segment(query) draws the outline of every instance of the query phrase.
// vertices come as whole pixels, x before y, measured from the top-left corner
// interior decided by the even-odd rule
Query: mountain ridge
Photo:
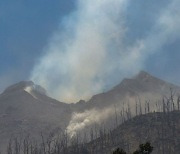
[[[111,105],[117,104],[121,105],[125,102],[129,102],[133,106],[135,106],[135,100],[139,100],[140,98],[142,102],[145,102],[151,100],[151,103],[155,104],[158,101],[162,100],[164,96],[169,96],[172,90],[174,91],[176,96],[180,96],[180,87],[171,83],[165,81],[153,76],[148,73],[144,71],[140,71],[137,75],[129,79],[130,78],[125,78],[121,83],[114,87],[110,90],[106,92],[95,95],[91,97],[91,99],[86,102],[86,107],[89,109],[94,107],[101,108],[107,107]]]
[[[113,112],[115,105],[118,113],[125,109],[130,105],[132,111],[132,115],[135,115],[135,111],[133,114],[137,99],[141,104],[144,108],[146,100],[151,100],[151,111],[154,111],[153,105],[156,105],[157,100],[162,100],[162,97],[170,94],[170,88],[175,89],[177,97],[180,93],[180,87],[167,82],[153,76],[146,72],[142,71],[134,77],[129,79],[125,79],[119,84],[110,90],[109,91],[92,96],[90,100],[87,101],[81,100],[77,103],[71,104],[67,104],[54,99],[48,96],[43,87],[35,85],[32,81],[23,81],[15,84],[6,88],[2,94],[0,94],[0,136],[2,140],[0,144],[3,142],[7,143],[7,139],[11,137],[10,134],[16,134],[24,132],[31,132],[31,134],[37,135],[42,131],[47,133],[51,130],[56,130],[54,129],[59,128],[64,131],[70,123],[75,113],[82,113],[82,115],[88,111],[88,116],[91,116],[90,112],[94,109],[98,110],[97,114],[104,114],[103,111],[108,108],[113,108]],[[109,119],[104,119],[107,124]],[[89,119],[94,120],[93,117]]]

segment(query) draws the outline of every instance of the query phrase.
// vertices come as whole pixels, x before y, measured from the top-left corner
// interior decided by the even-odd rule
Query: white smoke
[[[114,111],[113,110],[111,107],[108,108],[100,110],[94,109],[88,110],[84,112],[80,113],[74,113],[72,116],[72,118],[68,126],[67,127],[67,132],[70,137],[73,137],[78,132],[82,130],[86,127],[91,126],[96,123],[100,123],[102,121],[106,119],[111,115],[112,115]]]
[[[176,32],[180,30],[180,17],[179,0],[172,0],[171,4],[166,8],[164,9],[154,25],[154,28],[150,31],[146,37],[141,40],[136,40],[132,45],[128,45],[124,41],[128,27],[126,27],[126,12],[132,10],[127,10],[128,3],[133,3],[133,1],[125,0],[77,0],[77,10],[63,20],[61,27],[63,24],[63,31],[62,28],[54,34],[46,50],[46,53],[39,61],[32,72],[31,79],[37,83],[45,87],[50,93],[54,97],[62,101],[69,102],[74,102],[83,99],[87,99],[94,94],[95,94],[113,86],[119,82],[124,76],[131,75],[142,69],[144,65],[144,61],[148,58],[149,55],[159,51],[164,44],[171,39],[176,38],[177,33]]]
[[[33,86],[28,86],[24,88],[25,91],[30,94],[33,98],[37,99],[38,98],[34,95],[33,90],[34,90]]]

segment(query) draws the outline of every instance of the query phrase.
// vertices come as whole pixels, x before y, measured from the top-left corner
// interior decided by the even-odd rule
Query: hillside
[[[136,100],[141,99],[142,104],[146,102],[144,101],[150,100],[152,104],[158,101],[159,100],[161,101],[164,96],[169,96],[170,94],[170,89],[172,89],[178,96],[180,93],[180,87],[162,80],[156,77],[155,77],[144,71],[141,71],[139,74],[134,77],[130,79],[125,79],[118,85],[111,89],[111,90],[104,93],[98,94],[94,96],[87,102],[89,108],[90,107],[94,107],[94,106],[102,108],[108,106],[112,104],[122,104],[122,102],[130,102],[131,105],[134,106]]]
[[[180,152],[180,111],[171,111],[173,112],[165,113],[151,113],[144,115],[140,115],[133,118],[132,119],[125,122],[119,126],[115,129],[106,134],[102,134],[101,137],[91,142],[87,145],[89,153],[110,154],[115,148],[119,147],[125,150],[128,154],[131,153],[137,149],[139,144],[140,144],[144,143],[148,141],[151,142],[154,148],[153,154],[179,154]]]
[[[67,131],[68,135],[70,136],[77,133],[80,134],[88,133],[94,125],[99,125],[98,127],[102,125],[107,130],[114,128],[123,123],[120,127],[128,127],[125,129],[130,131],[126,134],[131,134],[130,130],[132,126],[134,129],[136,124],[133,121],[125,122],[129,125],[124,125],[124,121],[128,120],[136,115],[154,112],[160,112],[164,111],[164,106],[162,102],[162,97],[166,102],[166,111],[169,110],[168,112],[179,108],[177,103],[172,103],[176,100],[180,93],[180,87],[157,78],[143,71],[141,71],[138,75],[130,79],[125,79],[118,85],[106,92],[94,96],[88,101],[84,101],[82,100],[77,103],[72,104],[68,104],[61,102],[49,97],[45,89],[40,86],[35,84],[31,81],[23,81],[13,85],[4,90],[0,97],[0,150],[4,151],[10,138],[14,136],[20,136],[24,137],[28,134],[39,141],[42,132],[45,136],[52,132],[57,133]],[[87,141],[90,139],[94,140],[98,135],[92,137],[88,137]],[[115,146],[110,143],[109,146],[110,146],[109,150],[114,148]],[[139,132],[132,129],[132,133]],[[142,140],[138,140],[137,145]],[[171,107],[169,104],[171,102]]]
[[[13,152],[20,151],[16,154],[19,154],[25,150],[30,152],[30,154],[75,154],[111,154],[115,149],[120,148],[124,149],[128,153],[126,154],[131,154],[137,149],[139,145],[148,141],[153,146],[153,150],[152,154],[180,154],[180,111],[174,111],[161,113],[157,112],[140,115],[126,121],[114,129],[113,130],[109,130],[103,127],[99,128],[94,128],[96,129],[90,131],[89,134],[84,134],[84,138],[78,135],[72,138],[68,138],[66,133],[57,135],[60,137],[54,137],[44,140],[37,145],[33,140],[26,138],[23,140],[28,144],[23,144],[19,147],[15,148],[17,142],[19,146],[22,140],[13,140],[12,144],[7,148],[12,150]],[[88,143],[87,140],[88,135],[92,137],[92,140]]]
[[[149,74],[149,73],[142,71],[134,77],[130,79],[125,79],[119,84],[110,90],[106,92],[92,96],[92,98],[88,101],[84,101],[82,100],[75,104],[71,104],[73,110],[77,113],[72,118],[70,122],[70,126],[71,132],[82,132],[83,128],[85,130],[89,129],[92,125],[105,123],[108,129],[113,127],[125,120],[126,120],[136,115],[149,112],[163,112],[163,100],[173,101],[172,98],[176,101],[180,94],[180,87],[178,86],[162,80]],[[114,120],[116,116],[115,113],[119,117],[115,123]],[[171,106],[171,108],[177,108],[177,104],[173,105],[175,106]]]
[[[0,96],[0,139],[1,137],[0,144],[1,148],[4,144],[6,145],[8,140],[13,136],[17,135],[17,134],[22,136],[25,134],[29,134],[34,137],[40,135],[41,132],[45,134],[58,128],[63,130],[67,126],[69,119],[70,121],[72,111],[68,105],[60,102],[45,95],[45,90],[39,86],[35,85],[33,82],[27,81],[23,81],[7,88]]]

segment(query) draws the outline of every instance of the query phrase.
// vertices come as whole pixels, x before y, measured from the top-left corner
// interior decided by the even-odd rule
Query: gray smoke
[[[62,101],[69,102],[75,102],[81,99],[87,99],[94,94],[101,92],[110,88],[119,82],[123,78],[126,76],[135,74],[144,67],[145,61],[148,57],[150,55],[160,51],[163,46],[171,39],[172,40],[176,38],[180,29],[180,8],[179,10],[180,2],[177,0],[172,0],[167,7],[162,10],[156,19],[152,29],[148,31],[146,36],[140,39],[136,39],[130,44],[126,42],[127,38],[128,27],[126,23],[126,15],[129,10],[128,9],[129,4],[135,2],[128,0],[77,0],[77,9],[70,15],[64,18],[61,24],[61,28],[53,34],[48,45],[45,49],[45,54],[34,67],[30,79],[46,88],[52,96]]]

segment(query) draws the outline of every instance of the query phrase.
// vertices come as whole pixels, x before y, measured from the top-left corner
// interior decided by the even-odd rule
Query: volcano
[[[46,134],[53,131],[64,131],[67,127],[72,118],[73,113],[78,112],[82,113],[88,110],[94,109],[101,110],[100,115],[104,108],[116,107],[118,112],[119,111],[126,106],[133,108],[131,113],[135,115],[135,107],[137,106],[137,102],[141,104],[143,109],[147,101],[151,104],[151,111],[158,111],[157,102],[160,101],[161,103],[163,98],[167,98],[172,94],[174,98],[180,96],[180,87],[178,86],[162,80],[149,74],[149,73],[142,71],[137,75],[131,79],[126,78],[119,84],[107,92],[98,94],[93,96],[90,100],[86,101],[81,100],[77,103],[69,104],[61,102],[50,97],[44,88],[39,85],[34,84],[32,81],[22,81],[11,86],[4,90],[4,91],[0,96],[0,144],[1,149],[6,146],[9,140],[12,136],[28,134],[32,136],[36,137],[43,133]]]

